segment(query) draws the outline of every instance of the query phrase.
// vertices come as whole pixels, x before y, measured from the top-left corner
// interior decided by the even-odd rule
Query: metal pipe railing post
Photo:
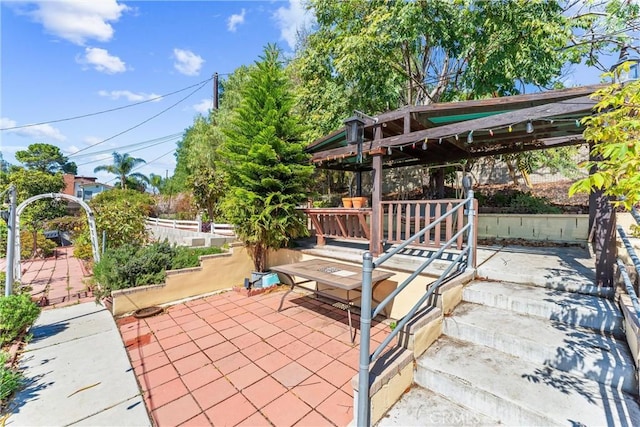
[[[360,333],[360,346],[358,388],[357,414],[356,423],[358,427],[368,427],[370,421],[369,378],[370,374],[369,370],[370,360],[370,333],[372,309],[371,311],[372,291],[373,257],[370,251],[363,254],[363,273],[361,300]]]
[[[17,232],[16,227],[17,191],[13,184],[9,189],[9,196],[10,202],[8,224],[6,259],[5,296],[10,296],[13,291],[13,286],[15,279],[15,275],[16,239]],[[20,257],[19,251],[17,256]]]
[[[469,250],[467,264],[467,270],[474,270],[474,261],[475,246],[477,243],[475,240],[476,231],[474,225],[475,223],[474,196],[471,179],[468,175],[464,175],[462,183],[466,192],[467,204],[467,219],[470,226],[467,238],[467,243]]]

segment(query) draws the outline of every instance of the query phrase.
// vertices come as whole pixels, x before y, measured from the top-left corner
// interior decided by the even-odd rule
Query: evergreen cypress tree
[[[295,101],[290,82],[285,72],[280,51],[274,46],[268,44],[259,60],[250,70],[248,80],[240,87],[241,102],[231,118],[222,128],[226,138],[219,150],[220,159],[219,168],[227,174],[229,189],[224,201],[225,214],[234,225],[239,238],[245,243],[253,259],[256,271],[265,271],[267,250],[285,247],[291,239],[304,235],[307,231],[305,217],[296,208],[306,202],[313,166],[308,165],[308,156],[304,151],[305,143],[301,140],[304,130],[299,118],[293,111]]]

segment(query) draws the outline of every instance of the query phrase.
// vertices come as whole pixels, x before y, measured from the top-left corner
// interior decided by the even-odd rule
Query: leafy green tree
[[[36,170],[43,172],[54,173],[60,171],[73,174],[77,174],[77,165],[73,162],[69,162],[68,158],[64,156],[58,147],[48,144],[40,143],[36,143],[28,146],[27,150],[21,150],[16,152],[15,156],[17,160],[24,164],[26,168]]]
[[[300,139],[304,131],[298,117],[293,112],[295,100],[290,82],[284,70],[280,51],[272,46],[267,46],[261,59],[249,72],[247,81],[240,88],[240,104],[222,129],[226,137],[219,151],[220,159],[218,167],[226,173],[229,189],[224,201],[225,210],[239,237],[247,246],[251,254],[257,271],[265,271],[267,250],[282,248],[293,238],[303,235],[307,232],[304,217],[295,209],[307,200],[307,193],[313,167],[308,165],[308,157],[304,152],[305,144]]]
[[[176,156],[177,160],[176,170],[171,180],[172,183],[180,183],[181,187],[192,194],[198,209],[206,211],[210,220],[214,220],[221,214],[220,201],[226,190],[224,175],[217,166],[217,150],[225,137],[220,128],[229,122],[234,110],[240,103],[241,95],[239,89],[247,78],[249,67],[242,66],[233,72],[228,78],[222,82],[222,93],[219,111],[213,111],[207,116],[197,116],[193,124],[185,132],[183,139],[179,142]]]
[[[53,193],[59,193],[64,187],[64,180],[61,172],[54,174],[36,169],[27,169],[19,167],[13,167],[8,176],[9,184],[14,184],[17,191],[17,202],[19,204],[29,198],[40,194]],[[20,227],[25,227],[33,233],[31,253],[35,254],[37,250],[37,234],[47,220],[48,220],[66,215],[66,202],[59,201],[54,199],[37,200],[29,204],[22,213],[20,219]]]
[[[162,188],[164,183],[164,180],[161,175],[156,175],[158,174],[151,173],[149,176],[149,185],[152,187],[154,195],[158,193],[162,192]]]
[[[145,175],[135,172],[131,172],[138,166],[147,162],[141,158],[134,158],[127,153],[121,154],[117,152],[112,152],[113,160],[113,164],[107,165],[101,165],[95,168],[94,172],[104,171],[116,175],[119,179],[118,184],[122,189],[126,189],[128,184],[133,183],[128,178],[134,178],[139,182],[148,183],[148,179]]]
[[[594,190],[603,190],[604,194],[611,197],[617,206],[622,206],[628,210],[640,203],[640,79],[624,84],[614,83],[594,93],[593,97],[599,100],[595,108],[598,113],[582,119],[586,127],[584,134],[585,139],[593,144],[591,154],[594,161],[586,162],[583,166],[596,172],[574,183],[569,190],[569,196],[581,192],[588,193]],[[623,71],[629,72],[629,63],[626,63],[612,73],[606,73],[604,77],[617,77]]]
[[[621,0],[604,2],[546,1],[422,0],[415,1],[393,0],[353,0],[346,2],[327,0],[311,0],[308,5],[315,10],[318,24],[315,31],[302,40],[292,65],[303,114],[313,126],[313,139],[325,135],[342,126],[342,121],[356,110],[374,114],[408,105],[424,105],[432,103],[518,94],[524,86],[557,87],[561,85],[560,78],[568,65],[584,61],[589,65],[600,66],[599,57],[617,50],[627,41],[629,29],[638,26],[638,3]],[[508,160],[513,168],[538,163],[534,153],[521,153]]]
[[[148,242],[149,236],[145,223],[154,203],[153,197],[149,194],[131,189],[112,189],[98,194],[88,202],[94,212],[98,237],[102,239],[102,232],[106,233],[106,248],[116,248],[128,244],[140,246]],[[75,242],[74,256],[83,259],[91,259],[92,255],[88,228],[85,221]]]

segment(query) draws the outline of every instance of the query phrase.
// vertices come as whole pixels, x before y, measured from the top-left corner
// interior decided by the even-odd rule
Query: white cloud
[[[213,101],[210,99],[203,99],[198,103],[194,105],[193,106],[194,110],[202,114],[207,114],[209,110],[213,109]]]
[[[274,13],[273,17],[280,32],[281,39],[286,41],[290,48],[294,50],[297,40],[297,35],[300,31],[304,31],[310,28],[315,22],[315,17],[313,11],[306,10],[302,0],[289,0],[289,7],[280,7]]]
[[[77,58],[77,62],[83,64],[92,66],[98,71],[110,74],[120,73],[126,71],[126,65],[119,57],[111,55],[106,49],[99,48],[87,47],[85,50],[85,54],[83,57]]]
[[[47,140],[65,141],[66,137],[56,128],[48,124],[44,124],[40,125],[35,125],[16,129],[12,129],[5,131],[24,137],[41,140]],[[3,116],[0,120],[0,128],[8,128],[17,126],[17,122]],[[33,141],[36,142],[43,142],[41,141]]]
[[[228,18],[227,23],[227,27],[229,31],[234,32],[236,31],[238,25],[243,24],[246,13],[246,11],[243,7],[240,14],[233,14]]]
[[[0,117],[0,129],[15,127],[17,124],[15,121],[10,119],[6,117]]]
[[[35,21],[41,23],[47,32],[78,45],[84,45],[87,40],[96,40],[102,42],[109,41],[113,36],[114,30],[111,24],[119,20],[123,12],[130,10],[125,4],[118,4],[117,0],[72,0],[60,1],[42,0],[35,1],[36,9],[26,13]]]
[[[88,136],[84,138],[83,139],[83,143],[87,146],[92,146],[102,141],[104,139],[94,136]]]
[[[142,92],[135,93],[127,90],[115,90],[111,91],[101,90],[98,93],[100,96],[107,97],[113,100],[117,100],[121,98],[124,98],[131,102],[139,102],[157,98],[159,98],[153,101],[161,101],[160,95],[153,93],[149,94]]]
[[[173,56],[176,61],[173,66],[181,73],[188,76],[195,76],[199,74],[201,68],[203,63],[205,62],[203,58],[196,54],[188,50],[174,48],[173,52]]]

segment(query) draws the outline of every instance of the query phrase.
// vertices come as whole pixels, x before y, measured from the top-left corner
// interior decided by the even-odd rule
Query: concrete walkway
[[[52,310],[43,311],[32,329],[33,339],[26,347],[20,358],[20,367],[26,378],[26,385],[15,397],[8,411],[10,415],[6,426],[64,426],[69,425],[142,426],[151,424],[133,372],[116,325],[110,313],[103,307],[90,302]]]

